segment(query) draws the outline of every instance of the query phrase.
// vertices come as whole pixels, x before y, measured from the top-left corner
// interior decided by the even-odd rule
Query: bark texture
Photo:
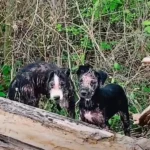
[[[139,149],[149,150],[150,140],[146,139],[135,139],[121,135],[102,130],[94,126],[78,121],[68,118],[52,113],[36,108],[20,103],[9,100],[10,99],[0,98],[0,149],[19,150],[17,149],[48,150],[99,150],[99,149],[103,150],[107,149],[114,150],[141,150]]]

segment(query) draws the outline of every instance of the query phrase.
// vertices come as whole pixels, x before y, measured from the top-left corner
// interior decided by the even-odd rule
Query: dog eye
[[[61,86],[65,86],[65,83],[63,82],[60,83]]]
[[[81,84],[83,81],[83,79],[80,79]]]
[[[50,86],[53,87],[54,85],[54,83],[52,82],[50,82]]]
[[[95,81],[91,81],[91,85],[93,85],[97,83]]]

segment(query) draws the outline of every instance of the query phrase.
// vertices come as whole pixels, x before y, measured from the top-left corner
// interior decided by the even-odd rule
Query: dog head
[[[85,99],[87,101],[91,100],[92,97],[97,89],[98,88],[102,86],[107,78],[107,74],[105,72],[101,71],[95,71],[92,66],[91,66],[88,64],[84,65],[80,65],[77,71],[77,74],[79,82],[79,93],[80,97]]]
[[[60,107],[64,108],[68,108],[69,102],[68,103],[69,91],[70,86],[69,79],[70,73],[70,69],[62,68],[55,70],[50,72],[48,76],[47,86],[49,95],[50,95],[50,99],[54,99],[60,106]]]

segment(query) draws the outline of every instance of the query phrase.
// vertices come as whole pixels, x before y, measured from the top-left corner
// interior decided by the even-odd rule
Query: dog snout
[[[82,97],[85,97],[87,95],[87,91],[85,90],[83,90],[80,92]]]
[[[60,96],[54,96],[54,100],[56,100],[56,101],[60,99]]]

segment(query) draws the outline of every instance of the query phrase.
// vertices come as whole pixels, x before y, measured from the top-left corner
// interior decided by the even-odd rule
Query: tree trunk
[[[4,50],[3,54],[4,58],[4,64],[11,64],[11,59],[12,43],[12,29],[13,19],[11,18],[14,18],[15,6],[16,1],[14,0],[6,0],[6,12],[5,27],[4,42]]]
[[[20,103],[3,98],[0,98],[0,134],[5,139],[10,138],[12,142],[2,142],[8,145],[16,147],[11,149],[17,150],[18,145],[23,147],[26,149],[35,149],[53,150],[90,150],[103,150],[107,149],[112,150],[129,150],[134,149],[138,150],[142,149],[150,148],[150,141],[146,139],[142,139],[143,141],[139,144],[141,140],[133,139],[129,137],[123,136],[118,134],[114,134],[103,130],[101,130],[94,126],[62,116],[52,113]],[[0,135],[0,141],[2,139]],[[16,143],[20,143],[17,145]]]

